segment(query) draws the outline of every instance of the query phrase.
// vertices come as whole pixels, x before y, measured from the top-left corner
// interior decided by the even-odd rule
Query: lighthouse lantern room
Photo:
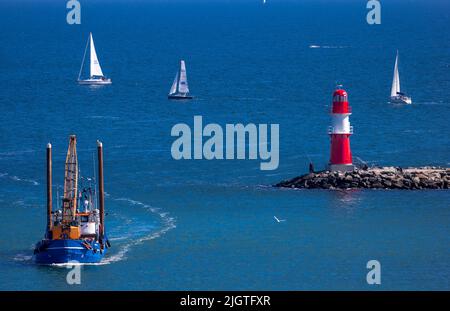
[[[328,130],[331,140],[331,151],[329,165],[329,171],[351,171],[355,169],[352,163],[352,156],[350,146],[350,137],[353,133],[353,128],[350,124],[349,117],[351,114],[351,108],[348,102],[348,96],[345,90],[338,88],[333,94],[333,101],[331,114],[332,124]]]

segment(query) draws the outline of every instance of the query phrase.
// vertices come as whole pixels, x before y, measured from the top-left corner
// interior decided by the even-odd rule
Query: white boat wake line
[[[37,186],[39,185],[39,182],[36,181],[31,179],[22,179],[16,176],[11,176],[11,179],[15,181],[31,183],[32,185]]]
[[[169,213],[160,211],[160,209],[156,208],[144,203],[134,200],[127,198],[111,198],[112,200],[117,201],[123,201],[135,206],[138,206],[158,215],[162,222],[162,227],[160,230],[156,231],[132,241],[129,243],[121,247],[121,249],[115,254],[111,256],[106,256],[103,261],[96,265],[110,264],[127,258],[125,257],[132,247],[136,246],[143,243],[143,242],[158,238],[176,227],[176,223],[175,218],[169,216]]]
[[[99,115],[94,115],[90,116],[86,116],[85,118],[90,119],[98,119],[115,120],[119,120],[120,118],[115,116]]]
[[[340,49],[349,48],[346,46],[330,45],[309,45],[309,48],[314,49],[321,49],[319,48],[326,49]]]
[[[33,150],[29,149],[30,150],[26,150],[10,151],[0,152],[0,156],[9,156],[13,157],[25,154],[31,153],[35,153],[37,151]]]
[[[9,175],[8,173],[0,173],[0,178],[4,178],[2,177],[8,178],[11,180],[19,182],[31,183],[32,185],[36,186],[41,185],[36,180],[30,179],[21,178],[17,176],[13,175]]]
[[[32,259],[32,255],[28,254],[21,253],[17,254],[16,255],[13,259],[16,261],[21,262],[26,262],[30,261],[30,263]],[[30,254],[32,252],[32,248],[31,250]]]

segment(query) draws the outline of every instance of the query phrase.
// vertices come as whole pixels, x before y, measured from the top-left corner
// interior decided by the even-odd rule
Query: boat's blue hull
[[[62,264],[71,262],[86,263],[99,263],[106,253],[106,246],[102,251],[98,242],[87,243],[83,240],[43,240],[37,244],[34,253],[34,259],[37,264]]]

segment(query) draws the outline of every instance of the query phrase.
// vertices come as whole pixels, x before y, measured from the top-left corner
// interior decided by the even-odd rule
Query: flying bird
[[[286,221],[285,219],[278,219],[275,215],[274,218],[278,223]]]

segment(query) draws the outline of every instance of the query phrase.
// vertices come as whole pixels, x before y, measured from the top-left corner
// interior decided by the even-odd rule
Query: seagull
[[[280,219],[282,220],[278,219],[275,215],[274,218],[278,223],[286,221],[285,219]]]

